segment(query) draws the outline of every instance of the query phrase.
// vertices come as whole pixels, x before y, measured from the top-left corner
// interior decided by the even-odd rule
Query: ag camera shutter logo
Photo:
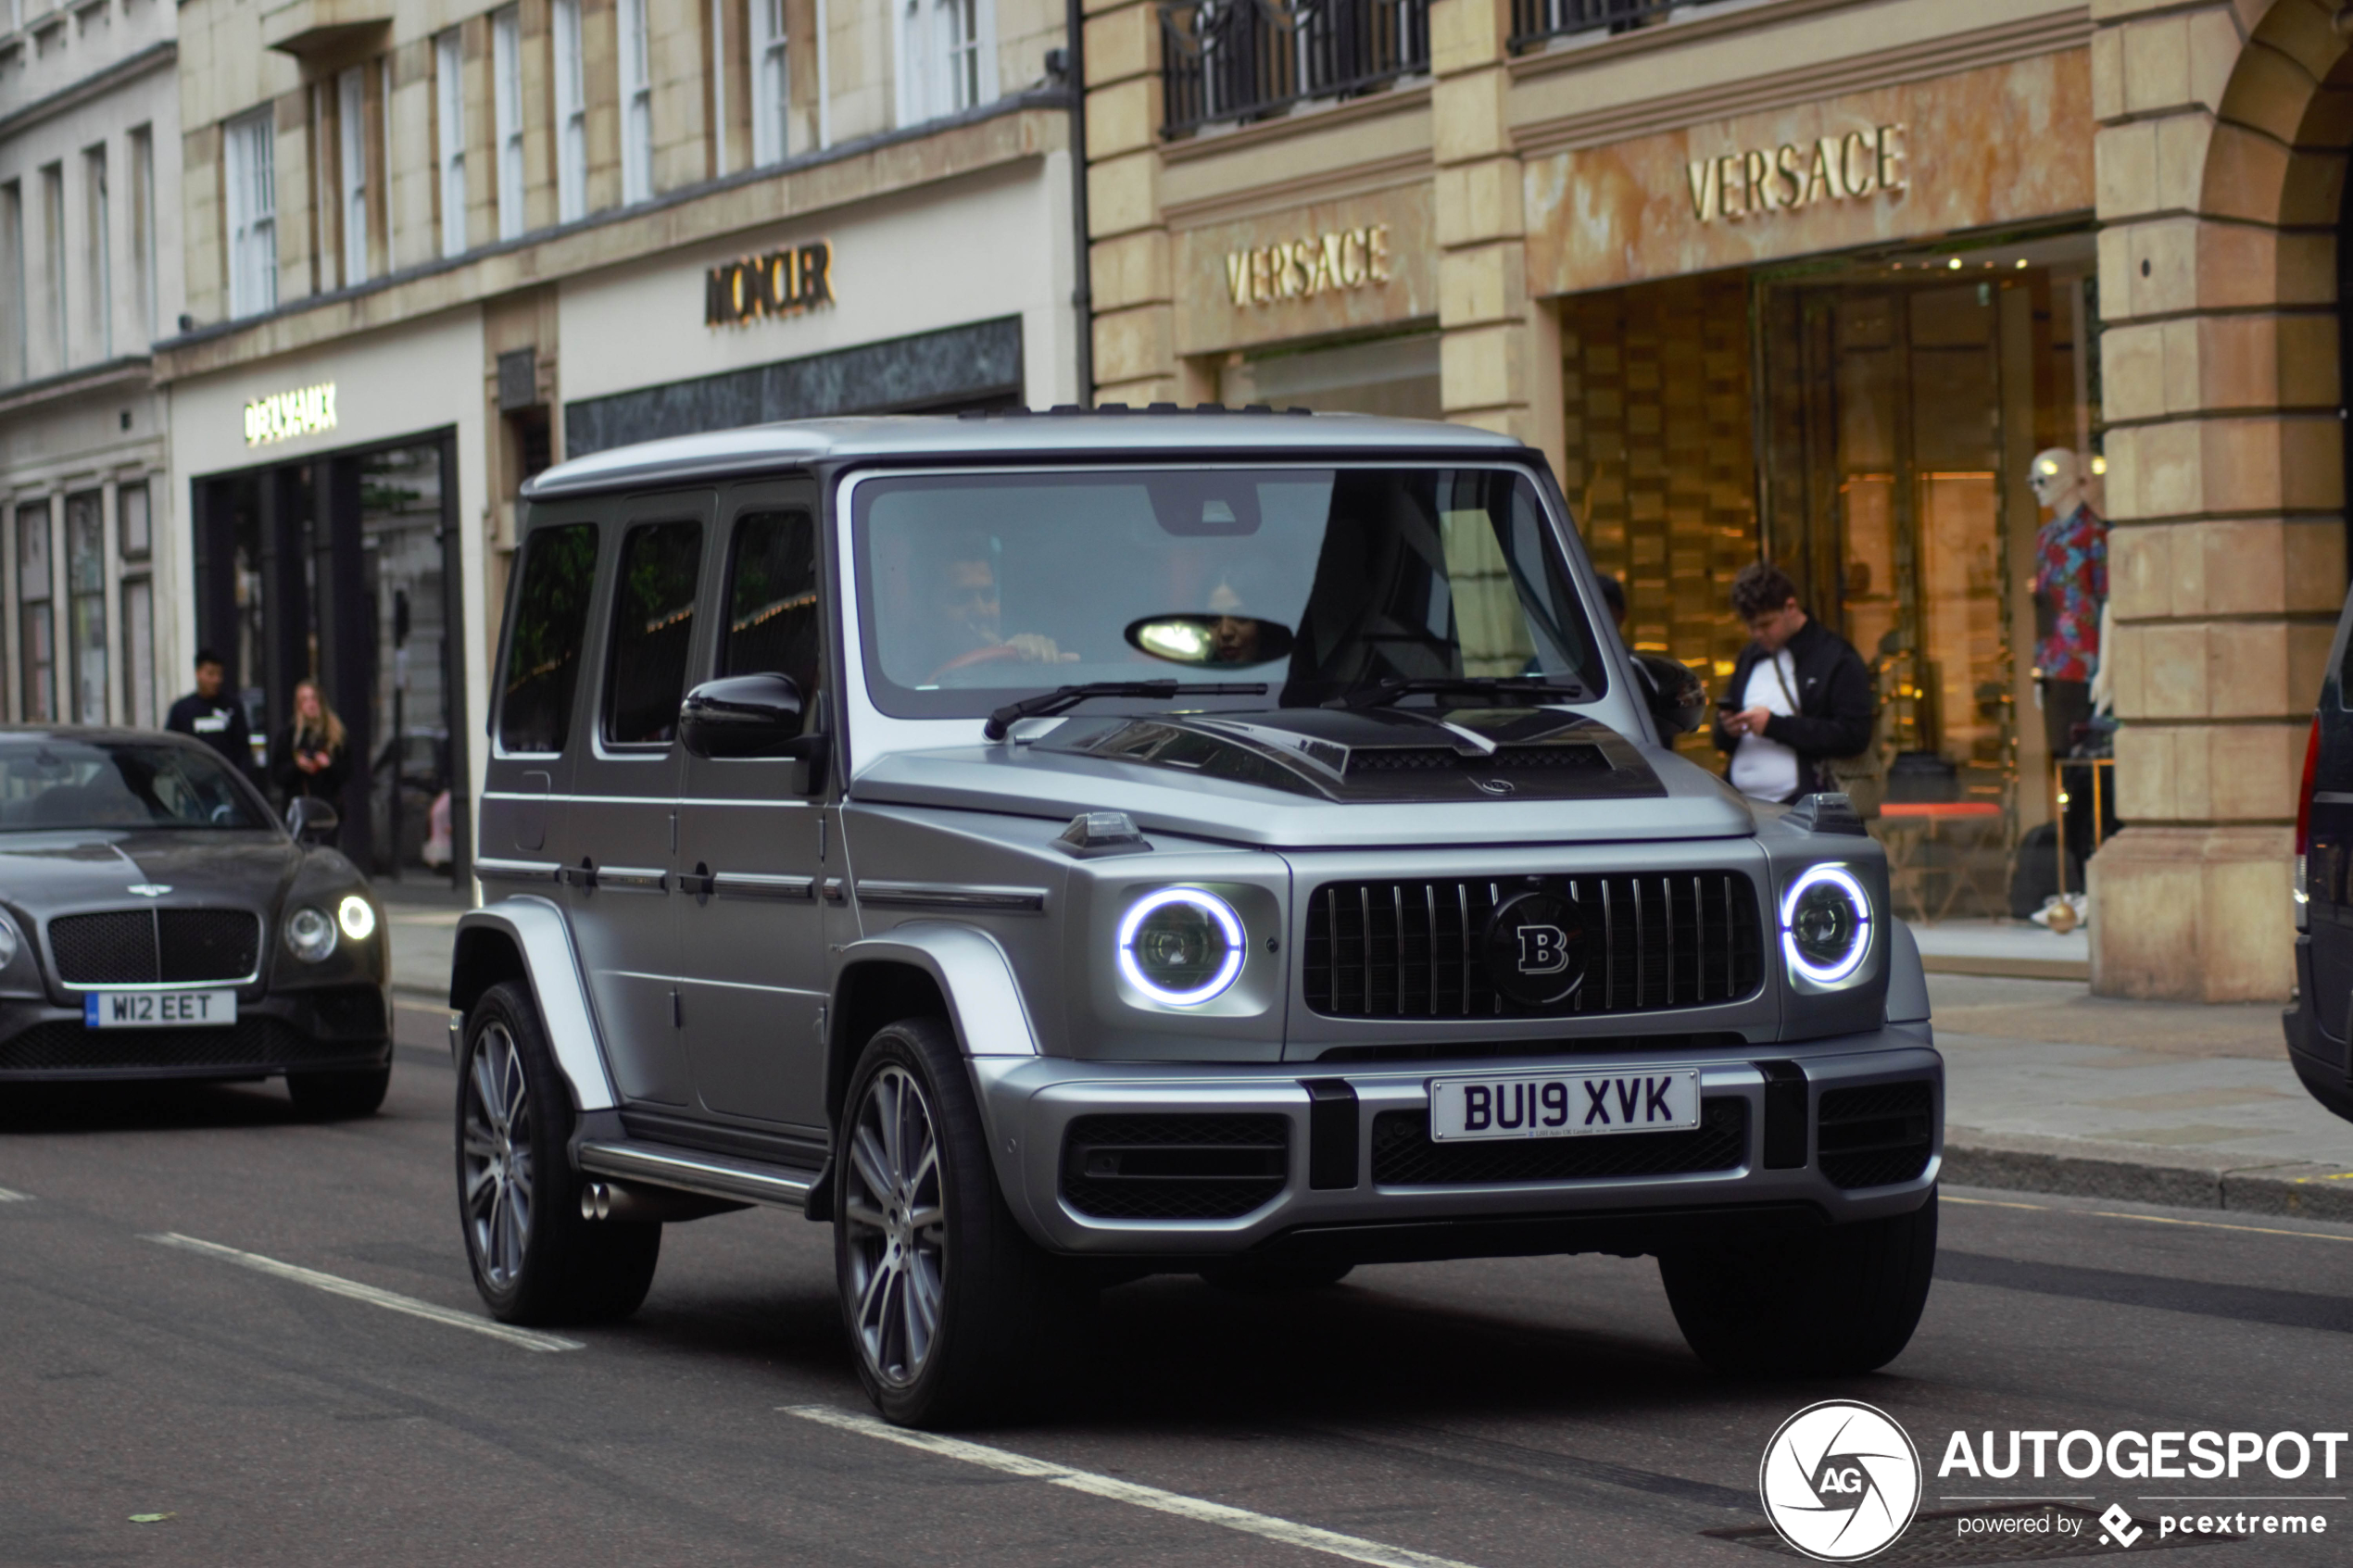
[[[1783,1423],[1768,1444],[1759,1472],[1759,1495],[1770,1524],[1791,1548],[1810,1558],[1831,1562],[1857,1562],[1878,1553],[1898,1538],[1913,1519],[1920,1499],[1923,1466],[1905,1429],[1881,1410],[1856,1401],[1828,1400],[1805,1408]]]

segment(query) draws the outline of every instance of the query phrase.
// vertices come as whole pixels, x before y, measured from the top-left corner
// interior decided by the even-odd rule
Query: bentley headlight
[[[285,920],[283,937],[288,951],[303,961],[312,963],[322,961],[333,952],[337,940],[336,924],[321,910],[310,905],[296,909]]]
[[[373,935],[377,922],[372,905],[363,897],[355,894],[345,896],[338,908],[337,922],[345,937],[356,943],[364,941]]]
[[[1837,986],[1856,973],[1869,947],[1871,917],[1869,899],[1858,881],[1841,866],[1816,865],[1796,877],[1783,896],[1780,910],[1783,952],[1793,974],[1819,985]]]
[[[20,939],[14,924],[6,915],[0,915],[0,969],[4,969],[13,961],[20,947]]]
[[[1126,981],[1155,1000],[1170,1006],[1193,1006],[1210,1001],[1229,988],[1241,971],[1246,947],[1242,923],[1232,907],[1215,895],[1195,888],[1165,888],[1144,897],[1128,909],[1118,931],[1118,964]]]

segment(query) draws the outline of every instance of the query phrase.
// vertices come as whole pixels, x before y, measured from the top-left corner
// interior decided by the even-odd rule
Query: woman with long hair
[[[271,778],[289,801],[307,795],[338,806],[351,767],[346,729],[329,705],[318,682],[305,679],[294,688],[292,718],[279,733],[271,751]]]

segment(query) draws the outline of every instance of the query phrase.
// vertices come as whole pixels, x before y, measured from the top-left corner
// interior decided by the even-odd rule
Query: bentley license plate
[[[1434,1142],[1550,1137],[1680,1130],[1699,1125],[1699,1074],[1695,1069],[1646,1072],[1507,1073],[1435,1078],[1430,1081],[1430,1135]]]
[[[90,1028],[135,1027],[188,1027],[233,1024],[236,1020],[236,992],[233,989],[173,991],[108,991],[84,994],[84,1024]]]

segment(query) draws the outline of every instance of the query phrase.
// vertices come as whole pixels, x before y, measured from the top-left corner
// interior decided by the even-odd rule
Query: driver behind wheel
[[[994,542],[986,536],[975,533],[955,537],[940,561],[936,581],[934,632],[938,659],[926,684],[937,684],[953,672],[975,666],[1000,662],[1068,663],[1079,660],[1078,653],[1062,651],[1052,637],[1027,632],[1005,635],[1000,632],[1000,603]]]

